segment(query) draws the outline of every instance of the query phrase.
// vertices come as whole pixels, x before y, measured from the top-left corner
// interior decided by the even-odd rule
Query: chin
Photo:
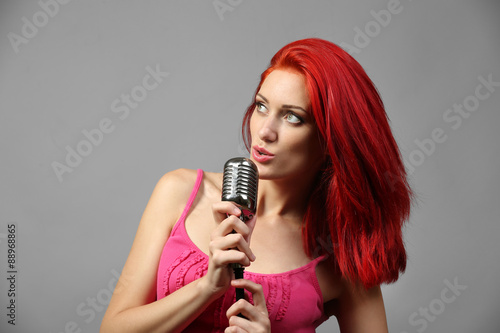
[[[284,172],[283,169],[277,168],[272,168],[275,170],[271,170],[268,168],[259,168],[259,166],[258,165],[259,173],[259,179],[262,180],[286,180],[286,179],[290,180],[297,179],[298,175],[297,173],[289,172]]]

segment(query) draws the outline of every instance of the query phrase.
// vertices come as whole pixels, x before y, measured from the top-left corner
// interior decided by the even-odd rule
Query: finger
[[[249,247],[247,243],[240,234],[229,234],[226,236],[217,238],[209,243],[209,250],[213,258],[219,265],[233,263],[238,263],[248,267],[251,261],[255,261],[255,256]]]
[[[250,332],[260,331],[264,331],[268,332],[270,327],[270,322],[267,314],[260,311],[254,306],[247,301],[243,300],[239,300],[230,307],[226,313],[227,318],[228,317],[230,326],[236,326]],[[241,314],[243,317],[237,315]]]
[[[247,267],[251,265],[251,261],[246,254],[240,251],[236,250],[228,250],[226,251],[217,251],[212,254],[212,260],[215,265],[220,267],[225,266],[229,267],[230,264],[239,264],[243,266],[243,267]]]
[[[258,308],[260,312],[267,314],[267,308],[264,294],[263,290],[262,285],[256,283],[252,281],[245,279],[237,279],[231,281],[231,285],[236,288],[242,288],[252,293],[253,300],[254,306]]]
[[[250,248],[248,243],[242,235],[238,233],[231,233],[220,239],[221,245],[225,245],[224,249],[229,250],[237,250],[243,252],[250,261],[255,261],[256,258],[253,252]]]
[[[242,221],[238,218],[235,220],[231,219],[231,223],[233,228],[232,232],[238,233],[242,235],[248,243],[248,238],[249,238],[252,231],[247,223]]]
[[[248,331],[244,330],[241,328],[237,326],[230,326],[225,329],[224,333],[248,333]]]
[[[223,237],[232,232],[233,232],[235,226],[240,222],[239,218],[233,215],[229,216],[226,216],[223,220],[219,222],[218,226],[214,229],[211,235],[212,238]]]
[[[220,223],[214,230],[211,235],[212,239],[219,237],[223,237],[231,233],[238,233],[242,235],[247,241],[251,232],[250,228],[242,221],[236,216],[232,215],[232,216],[227,217],[222,221]]]
[[[234,303],[226,312],[227,317],[230,321],[230,325],[236,325],[234,326],[244,327],[246,326],[246,322],[251,321],[258,321],[259,317],[263,315],[263,313],[259,312],[253,305],[246,300],[241,299]],[[237,316],[241,314],[244,317]]]
[[[253,332],[252,328],[252,324],[248,319],[235,315],[231,315],[233,316],[228,316],[229,326],[230,327],[234,327],[238,328],[237,332]]]
[[[217,223],[221,224],[230,216],[241,217],[242,212],[239,206],[232,202],[226,201],[222,201],[216,203],[212,205],[212,209],[214,217]],[[244,222],[237,222],[234,220],[235,223],[232,230],[234,230],[239,233],[242,233],[245,237],[249,239],[251,232],[255,225],[256,219],[255,215],[249,219]],[[242,219],[237,219],[240,221]]]
[[[238,216],[241,214],[241,210],[239,209],[237,205],[232,202],[228,201],[219,201],[221,202],[214,203],[212,206],[212,210],[215,221],[219,223],[226,219],[228,215],[233,215]]]

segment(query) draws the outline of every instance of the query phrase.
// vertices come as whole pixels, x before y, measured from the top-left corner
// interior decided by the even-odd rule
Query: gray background
[[[42,4],[54,1],[11,1],[0,3],[0,145],[1,149],[0,240],[1,257],[0,290],[0,332],[97,332],[116,274],[122,270],[140,218],[155,184],[164,173],[179,167],[220,171],[227,158],[244,154],[239,133],[240,119],[271,56],[286,43],[306,37],[318,37],[358,48],[351,53],[364,67],[382,93],[396,138],[411,174],[411,182],[419,198],[404,233],[409,257],[407,270],[397,283],[383,287],[390,332],[496,332],[500,331],[499,195],[499,117],[500,87],[478,88],[483,100],[474,97],[481,77],[500,83],[499,2],[494,0],[441,0],[427,1],[395,0],[331,1],[75,1],[44,9]],[[7,224],[17,225],[17,326],[7,325]],[[54,162],[66,164],[67,146],[87,152],[80,163],[58,179],[53,167]],[[89,149],[82,131],[95,129],[107,118],[114,129]],[[150,92],[141,88],[148,67],[170,73]],[[133,92],[139,101],[126,117],[124,111],[113,112],[113,106],[125,108],[120,96]],[[334,317],[320,327],[319,332],[339,331]],[[462,116],[450,110],[464,103],[471,109]],[[394,13],[376,20],[376,15],[390,6]],[[448,284],[463,286],[453,293]],[[226,4],[218,14],[215,5]],[[437,140],[430,144],[433,130]]]

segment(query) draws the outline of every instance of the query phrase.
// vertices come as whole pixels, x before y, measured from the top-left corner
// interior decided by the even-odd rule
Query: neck
[[[292,181],[288,180],[259,180],[259,186],[258,201],[257,205],[258,209],[257,214],[261,217],[277,217],[293,219],[298,219],[302,224],[302,219],[306,211],[308,202],[312,188],[313,179],[302,179]]]

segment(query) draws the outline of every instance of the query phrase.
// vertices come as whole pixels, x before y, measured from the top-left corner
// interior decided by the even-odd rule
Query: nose
[[[277,125],[275,120],[273,116],[268,116],[263,121],[259,130],[258,133],[260,139],[265,142],[275,142],[278,136],[277,129]]]

